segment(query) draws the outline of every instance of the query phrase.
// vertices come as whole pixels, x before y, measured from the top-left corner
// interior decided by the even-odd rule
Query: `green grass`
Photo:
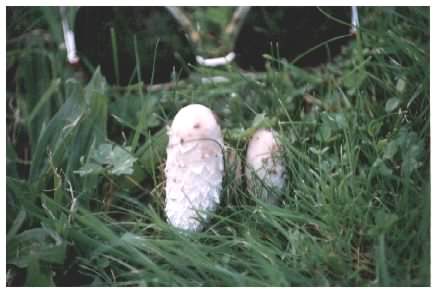
[[[430,195],[429,8],[407,8],[361,8],[362,28],[356,39],[330,64],[306,70],[268,55],[268,71],[257,80],[243,76],[234,65],[221,69],[198,68],[191,78],[171,90],[146,92],[140,83],[121,88],[108,85],[97,68],[88,84],[82,81],[65,64],[65,53],[57,47],[63,36],[54,33],[58,15],[56,9],[42,8],[23,9],[7,20],[7,130],[7,285],[20,286],[54,285],[99,286],[430,286]],[[236,148],[243,159],[249,135],[259,126],[272,126],[280,132],[288,183],[279,206],[273,206],[260,201],[229,174],[225,176],[221,204],[204,231],[197,233],[181,233],[166,223],[163,211],[165,193],[163,168],[166,156],[166,127],[180,107],[190,103],[201,103],[212,108],[219,115],[226,142]],[[95,150],[106,144],[115,155],[112,160],[101,164]],[[196,77],[221,75],[230,79],[229,83],[201,84]],[[305,104],[304,95],[311,95],[319,100],[313,105]],[[48,40],[30,32],[36,28],[50,36]],[[132,165],[121,165],[120,157],[136,160]],[[137,60],[144,54],[136,52]]]

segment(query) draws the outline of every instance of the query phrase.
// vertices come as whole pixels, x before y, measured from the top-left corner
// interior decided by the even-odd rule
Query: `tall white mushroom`
[[[223,139],[220,127],[212,111],[203,105],[191,104],[179,110],[174,119],[168,131],[169,139],[165,172],[166,178],[166,205],[165,210],[169,223],[176,227],[189,231],[197,231],[201,229],[203,222],[207,220],[207,212],[213,212],[219,203],[224,166],[223,155]]]
[[[254,134],[249,143],[247,148],[245,172],[248,191],[256,195],[260,198],[271,203],[276,203],[278,200],[276,193],[282,190],[285,184],[285,168],[280,156],[280,147],[277,141],[277,134],[274,130],[260,129]]]

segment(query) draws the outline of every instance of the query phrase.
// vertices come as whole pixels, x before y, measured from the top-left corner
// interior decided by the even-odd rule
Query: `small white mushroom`
[[[213,112],[205,106],[197,104],[191,104],[181,109],[176,115],[168,131],[169,139],[165,172],[166,178],[166,205],[165,210],[169,223],[178,228],[189,231],[197,231],[201,229],[203,222],[207,220],[207,213],[214,211],[220,201],[220,194],[224,168],[223,155],[223,139],[220,127]]]
[[[266,201],[271,203],[275,203],[279,200],[276,194],[282,190],[285,184],[285,176],[284,178],[285,168],[280,156],[280,147],[277,141],[277,134],[275,131],[266,129],[260,129],[254,134],[249,143],[247,148],[245,174],[246,176],[248,191]]]

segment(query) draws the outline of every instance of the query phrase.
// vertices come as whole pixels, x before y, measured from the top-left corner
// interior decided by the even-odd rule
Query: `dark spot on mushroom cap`
[[[182,144],[184,144],[184,139],[182,137],[180,140],[181,145]]]
[[[195,123],[197,124],[194,124],[193,128],[196,129],[200,128],[200,123]]]

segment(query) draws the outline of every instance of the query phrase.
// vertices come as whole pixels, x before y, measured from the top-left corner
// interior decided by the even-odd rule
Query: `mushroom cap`
[[[203,105],[197,104],[190,104],[180,109],[174,118],[171,126],[169,130],[169,136],[173,141],[169,140],[171,144],[180,143],[180,139],[196,140],[199,139],[212,139],[219,140],[219,137],[223,143],[223,141],[220,127],[214,113],[210,109]],[[179,139],[179,142],[174,140]]]
[[[176,115],[168,132],[169,136],[169,143],[167,149],[167,158],[165,171],[166,179],[166,205],[165,210],[169,223],[176,227],[189,231],[195,231],[200,230],[209,213],[214,211],[220,200],[220,196],[224,165],[223,158],[223,140],[220,127],[212,111],[203,105],[193,104],[181,109]]]
[[[280,147],[276,140],[277,134],[274,130],[264,129],[259,129],[252,137],[248,145],[246,157],[246,168],[245,172],[249,191],[256,194],[263,199],[273,203],[277,201],[277,198],[270,191],[271,188],[277,191],[281,191],[285,184],[285,176],[284,178],[285,168],[280,156]]]

